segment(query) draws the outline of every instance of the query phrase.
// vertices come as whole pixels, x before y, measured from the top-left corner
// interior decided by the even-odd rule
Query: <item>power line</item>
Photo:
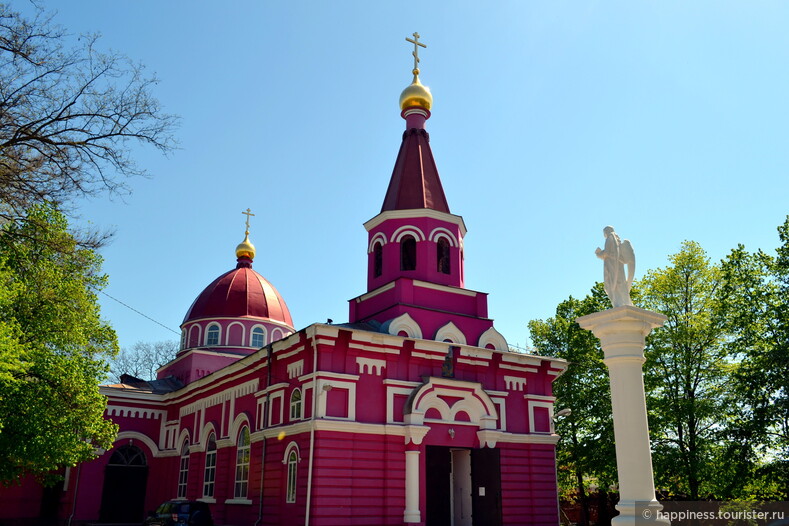
[[[162,327],[167,330],[175,334],[180,336],[179,332],[150,317],[120,300],[114,297],[102,290],[96,289],[101,293],[120,304],[138,314]]]

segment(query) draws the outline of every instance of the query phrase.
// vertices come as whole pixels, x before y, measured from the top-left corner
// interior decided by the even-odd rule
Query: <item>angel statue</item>
[[[631,244],[629,240],[620,241],[619,237],[612,226],[606,226],[603,231],[606,239],[604,249],[597,248],[595,252],[598,257],[604,260],[604,288],[614,308],[626,305],[632,305],[630,293],[635,271],[635,255]],[[625,277],[624,265],[627,265],[627,277]]]

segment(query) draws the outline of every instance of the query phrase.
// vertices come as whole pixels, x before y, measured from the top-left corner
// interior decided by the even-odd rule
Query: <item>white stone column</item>
[[[409,523],[416,523],[421,522],[421,516],[419,506],[420,491],[419,482],[419,477],[420,473],[419,466],[419,460],[420,450],[405,450],[405,488],[406,492],[404,518],[404,522]]]
[[[612,520],[612,525],[627,526],[646,524],[669,524],[668,520],[657,520],[658,513],[662,508],[655,496],[642,366],[645,361],[644,353],[645,339],[652,329],[662,326],[666,319],[663,315],[632,306],[622,306],[580,317],[576,320],[582,328],[592,331],[600,340],[604,355],[604,361],[609,370],[620,500],[617,506],[620,514]]]

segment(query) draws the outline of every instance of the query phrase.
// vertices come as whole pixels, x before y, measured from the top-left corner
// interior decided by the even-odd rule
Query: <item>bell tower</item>
[[[447,332],[446,328],[456,336],[451,341],[477,345],[481,334],[492,327],[492,320],[487,318],[487,294],[464,289],[463,242],[466,230],[462,217],[451,213],[433,155],[425,123],[430,118],[433,99],[430,89],[422,84],[419,77],[419,47],[425,48],[417,32],[408,41],[414,45],[413,81],[401,93],[399,101],[401,116],[405,121],[405,130],[380,213],[364,224],[368,234],[368,262],[367,293],[350,301],[350,323],[365,322],[380,323],[383,330],[398,334],[392,327],[404,321],[410,329],[401,332],[412,337],[436,339]]]

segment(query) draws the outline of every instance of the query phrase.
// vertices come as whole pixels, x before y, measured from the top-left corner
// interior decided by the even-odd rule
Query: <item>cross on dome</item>
[[[247,216],[246,221],[245,230],[245,234],[248,235],[249,233],[249,220],[251,216],[255,216],[255,214],[251,213],[251,209],[247,207],[246,211],[244,211],[241,213]]]
[[[239,261],[239,265],[250,266],[251,262],[255,256],[255,247],[249,240],[249,218],[256,215],[252,213],[250,208],[247,208],[246,211],[242,211],[242,214],[246,215],[245,230],[245,240],[236,247],[236,255],[239,260],[243,258],[250,261]]]
[[[427,48],[426,44],[419,42],[420,35],[416,32],[413,33],[414,40],[407,37],[404,39],[407,41],[414,44],[414,50],[412,54],[414,58],[414,75],[418,75],[419,71],[418,66],[420,60],[418,56],[418,47]]]

